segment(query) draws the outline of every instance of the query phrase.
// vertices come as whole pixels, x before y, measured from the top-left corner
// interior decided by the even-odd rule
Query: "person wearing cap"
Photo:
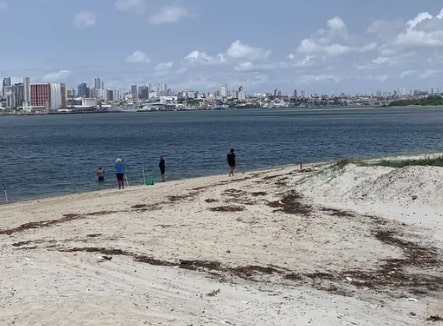
[[[99,182],[103,182],[104,180],[105,170],[101,167],[99,167],[97,171],[97,175],[98,179]]]
[[[126,163],[124,159],[120,158],[117,158],[114,167],[117,181],[118,185],[118,189],[124,189],[124,179]]]

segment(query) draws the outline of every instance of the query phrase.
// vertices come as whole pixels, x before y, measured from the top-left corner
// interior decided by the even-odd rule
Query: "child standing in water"
[[[99,167],[97,171],[97,175],[98,179],[99,182],[103,182],[104,180],[105,170],[101,167]]]

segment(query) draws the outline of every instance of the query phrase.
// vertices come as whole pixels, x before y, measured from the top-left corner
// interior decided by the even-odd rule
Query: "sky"
[[[103,80],[105,88],[117,88],[128,89],[133,84],[141,85],[165,83],[174,91],[196,91],[207,92],[219,90],[221,85],[228,84],[229,89],[238,89],[241,85],[247,94],[273,92],[276,88],[284,94],[292,94],[294,90],[320,94],[369,94],[377,91],[412,90],[443,90],[443,1],[433,0],[153,0],[0,0],[0,78],[11,76],[13,82],[21,82],[24,76],[31,76],[31,82],[63,82],[75,90],[80,82],[85,82],[91,87],[96,76]]]

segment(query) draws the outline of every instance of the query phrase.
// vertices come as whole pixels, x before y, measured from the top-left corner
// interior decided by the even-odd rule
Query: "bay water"
[[[0,116],[0,163],[1,179],[10,201],[17,201],[115,187],[116,183],[113,168],[116,157],[123,157],[127,162],[127,177],[129,185],[139,185],[144,183],[143,175],[159,182],[160,176],[158,165],[159,156],[163,155],[166,161],[166,179],[170,180],[227,173],[226,155],[230,148],[234,148],[238,159],[237,172],[294,164],[336,160],[346,158],[376,157],[395,154],[425,153],[443,151],[443,107],[404,108],[304,109],[234,109],[207,111],[148,112],[17,116]],[[101,166],[106,170],[105,183],[97,182],[96,171]],[[4,202],[4,197],[0,186],[0,203]]]

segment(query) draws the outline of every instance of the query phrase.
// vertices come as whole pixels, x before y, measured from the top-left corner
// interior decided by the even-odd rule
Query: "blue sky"
[[[65,82],[69,88],[76,88],[81,81],[91,85],[95,76],[100,76],[107,88],[128,88],[132,84],[141,84],[165,82],[175,91],[186,90],[214,91],[226,82],[232,90],[242,85],[247,93],[271,92],[276,88],[289,95],[294,90],[329,94],[374,92],[378,90],[417,89],[443,91],[443,2],[432,0],[277,0],[270,1],[254,0],[0,0],[0,24],[2,45],[0,49],[0,77],[11,76],[14,82],[20,82],[23,76],[30,76],[32,81]]]

